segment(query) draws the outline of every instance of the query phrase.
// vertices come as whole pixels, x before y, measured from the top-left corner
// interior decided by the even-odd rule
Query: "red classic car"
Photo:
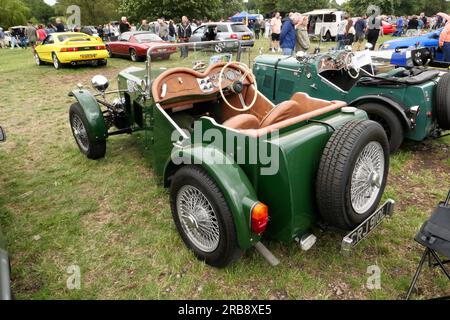
[[[120,35],[117,41],[113,41],[106,44],[110,57],[117,56],[124,56],[128,57],[133,61],[138,61],[141,59],[145,59],[148,49],[153,46],[167,43],[167,41],[162,40],[160,37],[153,33],[145,31],[139,31],[135,32],[126,32]],[[170,59],[170,55],[176,52],[176,47],[166,47],[153,52],[152,53],[152,58]]]
[[[396,32],[396,25],[391,24],[385,21],[382,21],[383,34],[386,35],[388,35],[392,34]]]

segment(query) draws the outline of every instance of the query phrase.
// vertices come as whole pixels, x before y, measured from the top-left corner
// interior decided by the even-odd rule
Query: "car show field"
[[[340,244],[345,232],[334,232],[317,225],[312,230],[318,239],[316,245],[305,253],[295,242],[262,241],[281,262],[273,268],[253,249],[249,249],[243,257],[227,268],[217,269],[197,260],[185,246],[172,221],[169,192],[161,185],[155,171],[155,154],[148,148],[146,135],[121,135],[108,140],[105,157],[94,162],[81,155],[73,139],[69,121],[69,107],[75,100],[67,95],[80,84],[90,89],[91,77],[101,73],[110,80],[110,89],[117,89],[117,75],[128,67],[144,67],[145,63],[113,58],[108,59],[108,65],[100,69],[91,66],[67,67],[57,70],[51,65],[37,66],[29,49],[19,51],[3,50],[0,56],[0,123],[9,137],[0,149],[0,224],[6,236],[12,267],[12,290],[18,299],[74,298],[91,299],[248,299],[403,299],[419,259],[420,247],[413,239],[423,221],[429,216],[434,205],[447,194],[450,180],[450,136],[418,142],[405,141],[398,151],[391,156],[389,176],[382,200],[392,199],[396,202],[394,215],[388,219],[363,242],[347,255],[340,253]],[[448,294],[450,286],[444,277],[436,271],[427,271],[436,275],[421,278],[418,298]],[[179,67],[181,62],[178,54],[173,54],[168,61],[152,61],[152,69],[161,66]],[[257,56],[259,47],[268,52],[268,40],[255,40],[250,62]],[[72,290],[67,284],[75,269],[79,271],[79,288]],[[373,284],[373,270],[380,270],[379,287]],[[249,64],[244,56],[241,61]]]

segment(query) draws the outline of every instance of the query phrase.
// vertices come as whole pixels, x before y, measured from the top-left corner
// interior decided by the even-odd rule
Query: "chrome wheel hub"
[[[76,114],[75,113],[72,117],[72,128],[75,138],[77,141],[79,145],[82,150],[87,152],[87,151],[89,147],[89,142],[87,133],[82,121],[80,117]]]
[[[190,185],[185,185],[178,192],[176,201],[177,211],[181,225],[186,235],[193,244],[199,249],[205,252],[212,252],[218,248],[220,235],[219,232],[219,227],[216,215],[209,201],[203,193],[198,189]]]
[[[361,152],[355,164],[351,180],[351,201],[353,209],[357,214],[365,214],[372,206],[375,202],[380,192],[384,176],[385,162],[383,149],[380,143],[372,141]]]

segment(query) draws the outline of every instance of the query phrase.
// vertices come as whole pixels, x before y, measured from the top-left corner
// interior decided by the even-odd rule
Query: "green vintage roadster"
[[[275,103],[287,100],[294,93],[300,91],[308,94],[313,97],[318,97],[325,99],[345,101],[350,105],[366,111],[371,119],[381,124],[385,130],[389,139],[391,152],[397,151],[405,138],[414,141],[422,141],[429,137],[441,137],[445,130],[450,130],[450,73],[426,68],[422,66],[407,69],[390,67],[390,70],[382,70],[369,59],[369,52],[354,53],[344,50],[309,55],[302,54],[295,58],[283,56],[261,55],[256,58],[253,70],[261,92],[269,99]]]
[[[77,101],[70,106],[70,123],[75,140],[81,152],[91,159],[105,157],[106,141],[111,136],[125,133],[142,134],[145,144],[152,152],[152,167],[164,186],[170,188],[170,203],[175,225],[183,240],[198,258],[213,266],[224,267],[239,258],[245,250],[254,247],[274,265],[278,261],[260,242],[263,237],[287,242],[296,240],[305,251],[315,243],[315,237],[310,232],[312,226],[319,221],[337,229],[352,230],[343,240],[343,247],[348,248],[357,244],[392,211],[392,200],[377,210],[386,183],[389,165],[389,146],[385,132],[379,124],[370,120],[364,111],[348,106],[343,102],[312,98],[301,92],[297,92],[277,106],[258,91],[254,76],[245,64],[238,62],[240,50],[235,60],[230,53],[213,55],[207,61],[207,46],[215,46],[216,42],[169,45],[184,50],[188,47],[198,50],[189,52],[189,58],[180,61],[177,67],[163,68],[160,62],[151,62],[151,50],[163,50],[164,45],[149,49],[146,68],[130,67],[119,73],[117,90],[107,91],[108,81],[102,76],[93,77],[92,83],[99,93],[92,93],[81,85],[70,93]],[[108,94],[117,95],[115,99],[105,99]]]

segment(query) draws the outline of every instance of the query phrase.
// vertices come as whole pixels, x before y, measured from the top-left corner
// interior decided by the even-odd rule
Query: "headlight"
[[[388,49],[390,46],[391,45],[386,43],[382,45],[383,50],[384,49]]]

